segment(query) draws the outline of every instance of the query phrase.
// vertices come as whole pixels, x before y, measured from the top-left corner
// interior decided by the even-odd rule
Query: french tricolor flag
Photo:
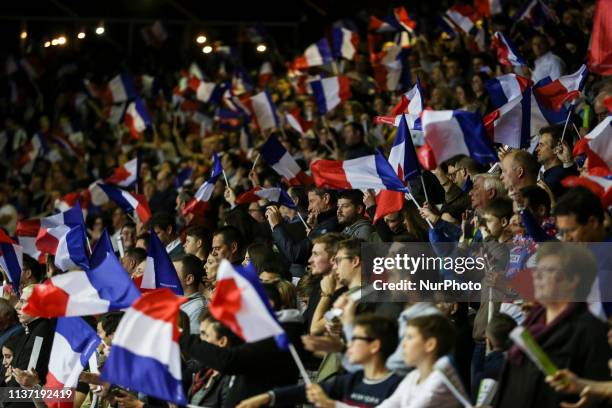
[[[264,61],[260,67],[258,75],[258,84],[260,88],[264,87],[269,83],[272,78],[274,73],[272,63],[268,61]]]
[[[217,103],[221,98],[226,88],[221,86],[214,82],[210,82],[194,77],[190,78],[188,83],[190,88],[195,92],[196,99],[205,103]]]
[[[344,190],[349,189],[379,189],[408,192],[405,186],[389,163],[381,153],[377,151],[374,155],[365,156],[358,158],[344,161],[324,160],[317,160],[311,164],[311,168],[315,184],[319,187]]]
[[[408,127],[411,131],[422,131],[422,123],[420,114],[403,114],[392,116],[375,116],[373,120],[374,124],[383,124],[390,125],[395,127],[399,127],[402,117],[406,120]]]
[[[418,77],[416,83],[411,90],[402,95],[399,102],[393,108],[390,113],[390,115],[410,114],[415,115],[420,115],[424,108],[424,98],[422,89]]]
[[[196,207],[200,207],[205,206],[210,199],[214,191],[216,182],[223,172],[221,161],[217,153],[213,152],[213,164],[210,178],[199,187],[193,198],[185,207],[182,211],[184,216],[185,215],[196,210]]]
[[[292,111],[285,113],[286,124],[287,123],[296,131],[301,135],[305,135],[305,127],[307,127],[305,122],[300,115],[299,108]]]
[[[534,90],[539,99],[546,107],[555,111],[559,111],[565,102],[572,100],[580,96],[580,93],[584,87],[585,82],[588,75],[588,68],[583,64],[579,70],[572,74],[560,77],[546,85],[539,87]]]
[[[393,17],[389,16],[382,20],[374,16],[370,16],[368,30],[374,32],[381,33],[394,32],[399,30],[397,22]]]
[[[389,156],[388,161],[400,179],[405,182],[421,174],[418,162],[417,154],[413,143],[405,116],[401,115],[400,123]],[[382,190],[376,197],[377,206],[375,215],[373,221],[374,223],[383,216],[402,210],[404,202],[404,193],[396,191]]]
[[[44,264],[46,259],[45,254],[40,251],[36,246],[36,239],[40,226],[40,219],[34,219],[32,220],[21,220],[17,222],[16,230],[15,234],[19,245],[23,247],[23,253],[28,255],[37,260],[39,263]]]
[[[357,54],[359,43],[359,38],[358,34],[342,27],[333,28],[332,35],[332,42],[334,51],[334,55],[336,59],[344,58],[348,60],[353,60]]]
[[[109,177],[103,181],[108,184],[113,184],[124,188],[128,188],[137,183],[139,175],[140,162],[139,155],[137,157],[114,169],[113,174]]]
[[[574,149],[574,156],[585,152],[588,159],[587,166],[590,174],[607,175],[611,174],[612,170],[612,115],[608,115],[605,119],[596,126],[593,130],[577,143]]]
[[[138,97],[129,104],[126,110],[124,120],[125,125],[127,126],[133,139],[138,139],[143,131],[152,125],[145,106],[141,98]]]
[[[0,267],[7,272],[7,277],[12,286],[14,293],[19,296],[19,289],[20,281],[23,265],[23,254],[24,250],[23,247],[17,244],[0,228]]]
[[[287,349],[289,345],[288,338],[276,318],[263,288],[256,274],[254,266],[250,263],[244,267],[234,267],[228,260],[222,260],[218,270],[216,287],[209,308],[211,314],[247,342],[254,342],[268,338],[274,337],[279,349]]]
[[[50,318],[68,316],[85,316],[101,314],[127,308],[139,297],[140,293],[121,264],[113,254],[108,254],[102,263],[93,269],[84,271],[74,271],[54,276],[43,283],[35,286],[32,294],[24,308],[24,312],[31,316]]]
[[[294,69],[306,69],[312,67],[324,65],[332,62],[333,58],[331,50],[327,39],[324,38],[306,48],[303,55],[295,58],[294,65]]]
[[[101,341],[95,330],[80,317],[59,317],[57,321],[49,360],[49,364],[45,387],[47,389],[69,388],[74,389],[77,385],[81,373],[87,365],[91,356],[96,350]],[[49,400],[45,403],[51,408],[73,407],[72,401],[60,402]]]
[[[65,271],[71,268],[77,267],[89,269],[88,258],[86,252],[86,238],[80,205],[78,204],[67,211],[44,218],[40,219],[40,227],[36,239],[36,247],[42,252],[55,255],[55,265]]]
[[[516,98],[490,113],[483,120],[487,133],[494,142],[506,145],[513,148],[528,148],[530,143],[531,129],[530,92],[529,90],[526,97],[522,97]]]
[[[295,160],[278,140],[275,136],[270,136],[260,149],[260,152],[264,161],[269,165],[280,175],[286,178],[288,183],[291,185],[311,185],[313,182],[312,178],[305,173],[299,166]]]
[[[314,81],[310,83],[311,88],[316,102],[319,109],[320,114],[324,114],[332,110],[342,102],[346,101],[351,97],[350,84],[349,78],[345,76],[337,76]]]
[[[102,380],[128,388],[182,406],[187,404],[182,383],[181,356],[179,344],[180,333],[177,320],[180,306],[187,299],[175,296],[169,289],[160,289],[145,294],[130,307],[121,320],[113,338],[109,356],[105,363],[101,373]]]
[[[422,117],[422,121],[426,144],[431,147],[436,163],[441,163],[458,154],[463,154],[471,157],[475,160],[484,165],[497,161],[497,156],[488,140],[479,114],[458,110],[435,111],[431,110],[424,110]]]
[[[485,86],[488,92],[492,105],[496,110],[509,102],[522,97],[525,93],[533,84],[531,80],[525,77],[515,74],[507,74],[485,81]]]
[[[175,268],[164,246],[153,229],[150,229],[150,240],[149,245],[141,288],[146,289],[167,288],[172,290],[177,295],[183,295],[183,290]]]
[[[453,6],[445,12],[445,16],[451,23],[465,33],[475,35],[477,31],[476,23],[480,17],[477,11],[470,5],[463,5],[459,4]]]
[[[404,30],[411,33],[416,29],[416,22],[411,19],[406,9],[402,6],[403,7],[397,7],[393,9],[393,15],[398,25]]]
[[[477,9],[482,15],[486,17],[502,13],[502,7],[501,0],[475,0],[475,5]]]
[[[258,186],[239,195],[236,199],[236,204],[240,205],[259,201],[263,199],[290,208],[296,208],[295,204],[286,191],[279,187],[267,188],[262,188]]]
[[[385,91],[395,91],[399,89],[400,83],[404,71],[403,58],[405,57],[403,48],[399,45],[392,45],[374,57],[372,63],[374,74],[374,78],[379,88]]]
[[[117,103],[124,102],[137,96],[136,87],[135,89],[134,83],[130,75],[123,73],[118,75],[109,81],[108,85],[108,89],[112,98],[112,103]]]
[[[279,126],[279,121],[275,106],[268,91],[266,90],[249,98],[246,102],[247,107],[251,111],[253,119],[260,130],[264,130],[274,128]]]
[[[513,43],[501,32],[495,32],[491,45],[495,52],[499,63],[506,66],[526,66],[527,64],[524,59],[520,55],[517,50]]]
[[[115,203],[125,212],[129,214],[137,214],[140,221],[144,224],[146,224],[151,216],[151,212],[146,197],[142,194],[132,193],[107,184],[99,184],[99,186],[107,195]]]

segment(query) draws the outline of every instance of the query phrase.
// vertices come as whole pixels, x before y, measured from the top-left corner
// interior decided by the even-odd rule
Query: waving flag
[[[101,264],[106,258],[110,254],[114,255],[114,251],[110,237],[105,227],[102,234],[95,245],[93,249],[92,254],[89,261],[91,268],[95,268]]]
[[[359,42],[359,38],[358,34],[342,27],[335,27],[332,32],[332,41],[334,52],[334,57],[338,59],[343,58],[350,60],[354,60],[358,50]]]
[[[527,64],[523,58],[519,54],[515,46],[510,40],[506,38],[504,34],[500,32],[496,32],[493,37],[492,41],[491,46],[495,52],[498,62],[503,65],[508,66],[526,66]]]
[[[147,223],[151,215],[151,211],[148,205],[146,197],[142,194],[131,193],[113,186],[105,184],[99,184],[100,188],[107,194],[109,198],[113,201],[125,212],[129,214],[137,214],[142,223]]]
[[[114,171],[112,175],[104,180],[105,183],[112,184],[125,188],[128,188],[138,182],[140,163],[140,159],[138,155],[137,157],[114,169]]]
[[[260,67],[258,75],[258,84],[260,88],[264,87],[269,83],[273,76],[274,75],[272,63],[268,61],[264,61]]]
[[[606,176],[612,173],[612,115],[609,115],[601,122],[588,134],[575,145],[573,153],[575,155],[586,153],[588,160],[587,166],[590,174]]]
[[[261,147],[260,152],[264,161],[269,165],[280,175],[286,178],[290,185],[309,185],[313,183],[312,178],[305,173],[299,166],[295,160],[278,140],[275,136],[270,136],[266,142]]]
[[[345,76],[337,76],[314,81],[310,83],[311,88],[320,113],[322,115],[332,110],[342,102],[346,101],[351,97],[350,84],[349,78]]]
[[[128,388],[179,405],[187,405],[182,383],[181,358],[179,344],[178,315],[180,306],[187,298],[177,297],[169,289],[160,289],[145,294],[132,305],[122,318],[113,337],[111,349],[101,373],[102,380]]]
[[[142,289],[168,288],[178,295],[183,295],[183,290],[178,276],[174,266],[164,246],[153,229],[150,229],[150,239],[144,273],[141,286]]]
[[[83,217],[85,218],[87,213],[87,209],[89,206],[90,196],[88,190],[83,191],[83,193],[77,192],[72,192],[65,195],[55,202],[54,209],[62,212],[67,211],[74,206],[79,202],[82,206]]]
[[[23,265],[23,247],[17,244],[0,228],[0,266],[6,273],[8,279],[12,286],[14,292],[19,297],[19,289],[20,281]]]
[[[294,64],[294,69],[306,69],[312,67],[324,65],[332,62],[333,58],[331,50],[327,39],[324,38],[306,48],[302,56],[296,57]]]
[[[529,88],[533,85],[531,80],[516,74],[508,74],[487,80],[484,84],[494,108],[497,109],[501,107],[509,102],[522,97]]]
[[[112,102],[115,103],[124,102],[137,96],[137,92],[132,79],[131,76],[125,73],[121,73],[123,74],[118,75],[111,80],[108,85],[108,88],[112,97]]]
[[[460,110],[434,111],[425,110],[422,117],[425,140],[432,150],[437,163],[441,163],[458,154],[464,154],[483,164],[488,164],[497,161],[497,157],[488,140],[479,114]]]
[[[400,123],[390,152],[388,161],[402,182],[420,176],[420,170],[417,156],[408,127],[405,116],[401,115]],[[373,222],[389,214],[400,211],[403,207],[404,201],[404,193],[396,191],[382,190],[377,196],[376,203],[377,201],[376,211]]]
[[[513,148],[529,148],[531,131],[530,92],[529,90],[526,97],[517,98],[509,102],[487,115],[483,120],[487,133],[494,142],[506,145]]]
[[[49,362],[49,367],[46,380],[45,389],[69,388],[74,389],[77,385],[79,377],[84,368],[88,363],[90,357],[96,350],[101,341],[95,330],[80,317],[60,317],[57,320]],[[72,407],[72,402],[56,402],[49,400],[44,402],[51,408]]]
[[[326,160],[317,160],[310,165],[315,183],[318,187],[336,189],[382,189],[409,192],[405,186],[389,163],[378,150],[374,155],[365,156],[354,159],[342,161]]]
[[[215,185],[218,179],[223,172],[221,161],[217,153],[213,152],[213,164],[210,178],[199,187],[192,200],[187,204],[183,210],[183,215],[196,211],[199,206],[201,210],[210,199],[215,188]]]
[[[399,114],[401,115],[389,116],[375,116],[373,120],[374,124],[383,124],[390,125],[395,127],[399,127],[402,117],[404,117],[407,123],[408,127],[411,131],[422,131],[422,123],[420,115],[408,114]]]
[[[239,195],[236,199],[236,204],[240,205],[260,201],[258,200],[264,199],[292,209],[296,208],[295,204],[289,195],[281,187],[267,188],[262,188],[258,186]]]
[[[540,100],[547,108],[559,111],[564,103],[579,97],[585,83],[588,72],[586,65],[583,64],[579,70],[572,74],[560,77],[546,85],[534,89],[534,91]]]
[[[386,91],[395,91],[399,89],[403,78],[404,68],[404,62],[405,53],[403,49],[400,45],[394,45],[387,47],[381,52],[371,58],[374,74],[374,78],[379,88]]]
[[[480,16],[476,10],[470,5],[464,4],[458,4],[453,6],[445,12],[445,18],[465,33],[475,35],[477,30],[477,26],[476,24],[480,18]]]
[[[593,20],[592,32],[590,42],[587,53],[587,63],[590,71],[603,76],[607,76],[612,75],[612,16],[609,11],[612,6],[611,0],[601,0],[596,2]]]
[[[275,106],[268,91],[266,90],[249,98],[245,103],[247,107],[252,113],[252,117],[260,130],[264,130],[277,127],[279,126],[279,121]]]
[[[38,249],[43,252],[55,255],[55,265],[64,271],[78,266],[85,269],[89,269],[88,259],[86,252],[86,237],[80,205],[78,204],[67,211],[44,218],[40,220],[40,228],[35,242]]]
[[[129,275],[113,254],[108,256],[96,267],[86,271],[74,271],[54,276],[43,283],[35,286],[32,294],[23,310],[28,315],[47,318],[66,316],[81,316],[96,315],[129,307],[140,295]]]
[[[380,33],[399,31],[404,30],[412,33],[416,27],[416,22],[410,19],[409,15],[403,6],[394,8],[393,13],[381,20],[374,16],[370,17],[368,30]]]
[[[487,17],[499,14],[502,12],[501,0],[475,0],[475,5],[477,9],[480,14]]]
[[[218,84],[214,82],[210,82],[194,77],[189,79],[188,85],[195,93],[196,99],[202,102],[212,104],[217,104],[220,102],[224,92],[231,87],[228,83],[222,83]]]
[[[394,107],[391,111],[390,115],[410,114],[415,115],[420,115],[424,108],[424,99],[423,94],[418,77],[416,83],[412,89],[402,95],[399,102]]]
[[[254,342],[268,338],[274,337],[279,348],[288,349],[288,338],[274,315],[270,303],[258,278],[252,263],[244,267],[240,266],[235,267],[228,261],[224,259],[220,263],[217,276],[217,284],[209,308],[211,314],[247,342]]]
[[[19,245],[23,247],[23,253],[28,255],[37,260],[39,263],[44,264],[47,256],[36,247],[36,237],[40,228],[40,219],[34,219],[32,220],[21,220],[17,222],[16,231],[15,235],[16,235]]]
[[[129,104],[125,113],[124,120],[125,125],[127,126],[133,139],[138,139],[143,131],[152,125],[144,104],[141,98],[138,97]]]

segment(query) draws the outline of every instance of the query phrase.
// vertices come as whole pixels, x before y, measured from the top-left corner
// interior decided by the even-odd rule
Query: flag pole
[[[414,203],[420,211],[421,207],[422,208],[418,203],[414,197],[411,193],[405,193],[405,198],[406,198],[414,202]],[[428,225],[431,229],[434,229],[433,225],[431,223],[427,218],[426,221]]]
[[[425,197],[426,202],[429,202],[427,191],[424,181],[423,175],[421,174],[420,173],[420,178],[423,189],[423,190]]]
[[[566,119],[563,130],[561,139],[561,143],[563,143],[568,123],[572,113],[574,105],[574,103],[572,102]]]
[[[297,211],[296,209],[298,216],[303,224],[308,231],[309,227],[303,218],[298,209]]]
[[[310,378],[309,378],[301,360],[295,348],[292,343],[289,343],[288,346],[290,352],[293,358],[306,385],[310,385],[311,383]]]
[[[251,172],[253,172],[254,171],[258,161],[260,157],[260,155],[259,153],[256,157],[252,166]]]
[[[229,183],[224,169],[222,171],[225,182],[227,187],[229,187]]]

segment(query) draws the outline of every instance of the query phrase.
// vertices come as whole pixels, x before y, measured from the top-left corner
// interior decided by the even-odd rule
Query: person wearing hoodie
[[[279,349],[274,338],[270,337],[256,342],[246,343],[233,347],[226,348],[201,340],[199,335],[181,336],[181,349],[188,351],[191,357],[197,360],[205,367],[216,370],[223,375],[227,375],[232,377],[229,383],[228,397],[223,401],[222,407],[235,407],[240,401],[268,390],[275,387],[295,384],[298,379],[298,370],[296,365],[288,351]],[[303,331],[303,320],[299,310],[283,308],[282,298],[275,284],[262,284],[264,289],[276,314],[280,324],[284,330],[290,342],[294,344],[300,353],[300,344],[299,337]]]
[[[358,190],[347,190],[340,193],[338,200],[337,211],[337,215],[338,223],[344,228],[341,233],[349,238],[359,238],[365,241],[376,242],[380,240],[371,222],[364,217],[365,207],[363,200],[363,193]]]

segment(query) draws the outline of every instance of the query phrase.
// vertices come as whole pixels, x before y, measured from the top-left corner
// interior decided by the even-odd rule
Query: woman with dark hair
[[[479,113],[483,116],[488,112],[489,104],[489,97],[485,86],[485,82],[490,78],[486,73],[478,72],[472,76],[471,85],[472,90],[475,96],[475,104],[476,108],[475,111]]]
[[[475,96],[471,86],[467,86],[469,85],[462,83],[455,86],[455,97],[457,104],[457,109],[473,112],[477,111],[477,106],[475,102]]]

